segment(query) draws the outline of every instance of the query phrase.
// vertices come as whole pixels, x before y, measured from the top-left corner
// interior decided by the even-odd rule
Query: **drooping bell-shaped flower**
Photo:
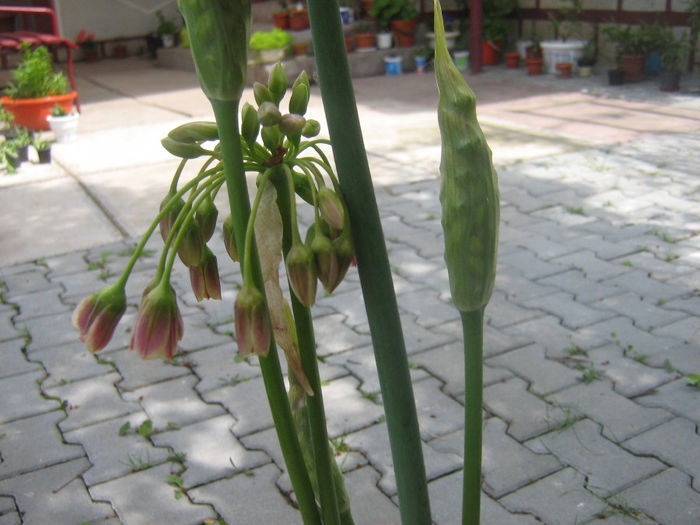
[[[73,326],[80,331],[79,340],[84,343],[90,351],[94,353],[104,348],[112,337],[116,327],[126,308],[126,294],[123,286],[118,283],[105,287],[100,291],[85,298],[81,301],[73,312],[72,321]]]
[[[142,301],[136,319],[131,338],[130,350],[136,350],[143,359],[161,358],[170,360],[174,356],[177,344],[182,337],[184,329],[181,315],[177,306],[176,296],[169,282],[163,280],[149,292]]]
[[[161,219],[159,226],[162,239],[165,242],[180,212],[185,205],[183,198],[179,198],[173,202],[166,213]],[[161,212],[169,203],[176,193],[169,192],[163,200],[160,207]]]
[[[209,194],[198,206],[194,216],[200,227],[202,239],[204,243],[208,242],[211,238],[215,230],[218,214],[218,210]]]
[[[234,306],[234,316],[236,336],[241,357],[245,357],[251,353],[255,353],[264,356],[268,355],[271,339],[271,331],[264,296],[258,289],[245,285],[237,296]]]
[[[221,291],[217,261],[216,257],[208,247],[204,246],[202,258],[199,265],[189,267],[191,284],[195,297],[199,301],[206,299],[221,299]]]
[[[338,273],[338,261],[330,238],[326,236],[316,224],[313,233],[307,241],[310,249],[313,254],[318,278],[328,292],[332,291],[331,284],[336,282]]]
[[[344,226],[344,218],[345,216],[343,203],[337,193],[331,189],[325,186],[320,188],[318,193],[319,205],[322,217],[333,227],[339,230],[342,230]]]
[[[223,237],[224,243],[226,250],[230,257],[234,262],[238,262],[239,258],[239,255],[233,229],[233,218],[229,214],[223,223]]]
[[[313,305],[315,301],[317,286],[317,279],[313,254],[308,247],[300,243],[295,242],[290,249],[285,260],[287,273],[292,289],[299,300],[303,305],[309,307]]]
[[[185,266],[197,266],[201,261],[203,250],[203,244],[201,229],[198,222],[194,220],[189,220],[183,227],[185,231],[178,247],[178,255]]]

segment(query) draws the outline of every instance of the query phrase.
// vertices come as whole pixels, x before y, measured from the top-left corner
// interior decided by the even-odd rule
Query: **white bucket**
[[[583,50],[586,44],[586,41],[576,40],[568,41],[542,41],[541,46],[543,52],[544,66],[544,72],[551,74],[557,74],[556,64],[562,62],[569,62],[573,64],[573,70],[575,73],[578,69],[578,64],[577,59],[583,55]]]
[[[392,47],[393,39],[393,35],[388,32],[381,32],[376,34],[377,49],[388,49]]]
[[[57,142],[69,142],[75,140],[77,135],[78,120],[79,116],[76,112],[71,114],[62,116],[48,116],[47,119],[51,130],[54,134]]]

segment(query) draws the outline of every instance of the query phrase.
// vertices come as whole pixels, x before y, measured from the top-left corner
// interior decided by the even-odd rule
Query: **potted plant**
[[[504,53],[504,57],[507,68],[518,68],[520,60],[520,53],[514,49],[510,49],[508,52]]]
[[[308,11],[301,2],[297,2],[296,6],[289,11],[289,29],[293,31],[300,31],[309,28],[310,24]]]
[[[5,140],[0,143],[0,165],[4,165],[8,173],[11,174],[15,173],[17,168],[20,164],[20,162],[16,150],[16,144],[11,140]]]
[[[415,4],[412,0],[375,0],[372,10],[371,15],[379,20],[380,25],[387,31],[391,29],[398,47],[409,47],[414,45],[414,34],[416,26],[416,21],[418,13]]]
[[[579,18],[583,8],[583,0],[565,0],[564,4],[557,13],[549,12],[548,16],[553,29],[554,40],[543,41],[541,45],[543,50],[544,66],[545,71],[549,73],[557,73],[556,63],[572,63],[574,68],[582,53],[587,41],[570,38],[579,32],[580,28]]]
[[[272,14],[275,27],[282,29],[289,29],[289,9],[286,0],[279,0],[278,3],[280,7],[280,10]]]
[[[158,24],[156,31],[161,39],[163,47],[173,47],[175,42],[176,24],[174,20],[166,18],[160,9],[156,13]]]
[[[48,125],[46,119],[50,112],[51,108],[58,104],[69,112],[77,95],[75,91],[68,92],[68,81],[64,74],[54,71],[51,57],[47,48],[40,46],[33,49],[27,44],[22,44],[20,59],[17,67],[12,73],[12,79],[5,91],[6,95],[2,99],[2,103],[5,110],[14,115],[14,121],[16,125],[20,125],[32,130],[48,130]]]
[[[492,65],[498,63],[503,45],[503,43],[508,33],[508,23],[507,18],[513,13],[515,6],[511,0],[484,0],[483,7],[483,32],[482,55],[482,64],[487,65]]]
[[[374,27],[370,22],[362,21],[355,25],[353,35],[356,51],[365,51],[374,49],[375,45],[375,32]]]
[[[586,43],[583,50],[583,54],[577,59],[579,76],[586,77],[592,75],[592,69],[595,64],[596,58],[596,46],[595,41],[592,39]]]
[[[636,82],[643,78],[644,70],[645,52],[646,48],[639,26],[626,26],[612,25],[602,29],[610,41],[616,46],[617,60],[620,68],[624,73],[624,82]]]
[[[75,139],[77,134],[78,120],[78,114],[73,111],[66,111],[65,108],[57,103],[51,110],[47,120],[50,128],[54,135],[57,142],[69,142]]]
[[[265,63],[274,63],[283,59],[287,49],[293,41],[292,35],[288,32],[278,28],[274,28],[269,31],[256,31],[251,37],[249,45],[250,49],[255,52],[260,62]]]
[[[20,162],[28,161],[28,150],[29,146],[32,142],[32,138],[28,130],[22,126],[12,126],[9,139],[15,143],[17,155]]]
[[[528,75],[537,75],[542,74],[544,62],[542,55],[542,50],[538,40],[534,39],[533,43],[527,47],[525,60],[527,67]]]
[[[89,62],[94,62],[98,60],[98,47],[94,33],[88,33],[85,29],[81,29],[76,38],[76,42],[82,51],[86,61]]]
[[[417,73],[424,73],[426,69],[427,62],[431,54],[431,52],[423,47],[417,47],[414,52],[414,59]]]
[[[663,91],[677,91],[679,88],[681,72],[681,66],[689,47],[687,35],[685,31],[680,37],[676,38],[671,29],[668,29],[661,45],[660,52],[660,61],[661,65],[660,78],[660,89]]]
[[[355,16],[356,6],[354,0],[341,0],[339,3],[339,10],[341,18],[342,23],[345,27],[355,22]]]
[[[34,136],[33,145],[37,153],[39,162],[41,164],[47,164],[51,162],[51,145],[50,141],[46,140],[40,132]]]

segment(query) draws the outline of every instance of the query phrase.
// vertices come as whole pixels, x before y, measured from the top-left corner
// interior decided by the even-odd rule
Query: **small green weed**
[[[107,266],[111,252],[106,251],[101,253],[100,260],[92,262],[88,264],[87,269],[91,271],[94,270],[101,270],[98,274],[98,279],[105,281],[114,274]]]
[[[700,374],[695,374],[691,373],[686,375],[686,380],[687,384],[693,387],[700,389]]]
[[[602,370],[596,369],[593,363],[591,363],[587,369],[583,364],[580,364],[575,368],[583,372],[579,379],[582,382],[587,384],[592,382],[596,380],[601,380],[604,374]]]
[[[119,429],[118,431],[118,435],[123,437],[123,436],[127,435],[131,428],[131,425],[129,421],[128,421],[122,425]]]
[[[177,500],[181,499],[186,492],[183,482],[179,474],[169,474],[166,479],[169,484],[175,487],[174,498]]]
[[[675,373],[676,371],[674,367],[672,365],[670,361],[671,360],[667,358],[664,362],[664,368],[667,373]]]
[[[239,373],[232,377],[219,377],[219,381],[222,385],[229,386],[235,386],[252,378],[248,376],[241,377]]]
[[[582,207],[567,207],[566,210],[569,213],[577,215],[586,216],[586,214]]]
[[[128,454],[127,457],[127,462],[119,462],[131,468],[132,472],[136,472],[148,469],[152,466],[152,464],[150,456],[147,450],[145,457]]]
[[[141,423],[137,430],[138,434],[144,437],[150,437],[154,432],[152,420],[148,419]]]
[[[573,343],[570,344],[570,345],[563,349],[570,356],[586,356],[588,355],[586,350],[579,346]]]

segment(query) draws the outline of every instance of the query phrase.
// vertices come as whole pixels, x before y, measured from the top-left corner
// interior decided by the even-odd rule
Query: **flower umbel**
[[[183,337],[183,325],[182,318],[178,309],[174,291],[168,281],[162,281],[143,298],[137,316],[131,339],[130,350],[137,350],[140,356],[145,359],[163,358],[169,360],[173,358],[178,341]]]
[[[104,348],[110,340],[118,323],[126,308],[126,297],[124,287],[118,283],[106,287],[102,290],[83,299],[76,308],[72,317],[72,324],[80,333],[79,340],[87,345],[89,350],[94,353]]]

